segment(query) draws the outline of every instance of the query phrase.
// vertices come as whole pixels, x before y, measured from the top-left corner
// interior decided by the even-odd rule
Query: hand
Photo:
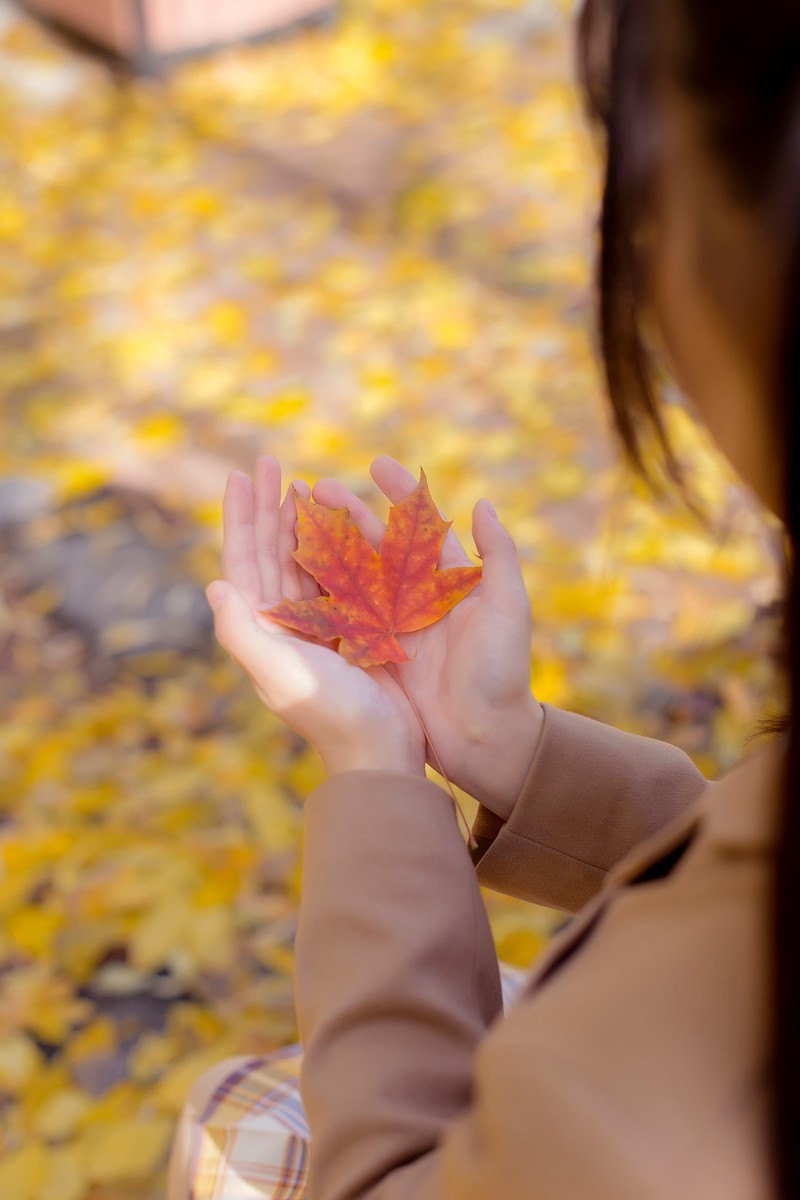
[[[329,774],[356,769],[400,770],[424,775],[425,739],[418,720],[397,682],[381,667],[367,671],[351,665],[333,649],[320,645],[269,620],[255,611],[282,600],[309,598],[321,594],[317,583],[290,557],[297,544],[294,487],[308,499],[309,489],[302,481],[290,486],[281,504],[281,470],[276,459],[266,456],[257,460],[254,481],[240,471],[230,475],[223,504],[223,580],[211,583],[207,590],[218,640],[248,674],[263,703],[318,750]]]
[[[479,501],[473,512],[473,535],[483,563],[483,577],[477,588],[439,621],[425,629],[398,637],[411,660],[399,668],[448,778],[506,820],[532,763],[544,716],[530,689],[531,609],[514,543],[487,501]],[[336,480],[324,478],[313,488],[314,501],[336,508],[347,507],[365,537],[377,548],[386,528],[367,506]],[[392,503],[398,503],[416,488],[417,480],[396,461],[383,455],[372,463],[371,476]],[[439,564],[443,568],[471,563],[451,529],[446,536]],[[428,761],[437,769],[439,764],[428,746]]]

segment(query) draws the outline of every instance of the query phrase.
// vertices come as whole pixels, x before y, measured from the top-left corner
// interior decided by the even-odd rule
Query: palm
[[[443,768],[451,779],[468,790],[474,764],[469,760],[468,745],[487,737],[491,712],[499,713],[527,686],[527,660],[526,629],[494,627],[478,590],[434,626],[409,636],[405,647],[411,661],[400,669]]]
[[[508,714],[519,713],[530,696],[529,664],[530,642],[530,609],[520,575],[516,585],[509,588],[508,594],[488,593],[484,582],[439,621],[425,629],[399,637],[410,661],[397,668],[429,735],[428,759],[434,767],[441,767],[452,781],[479,796],[482,777],[498,767],[487,760],[487,748],[492,742],[492,728]],[[385,527],[363,503],[334,480],[323,480],[314,487],[314,499],[333,507],[348,507],[364,536],[379,546]],[[392,459],[380,458],[373,465],[373,477],[392,502],[398,502],[416,486],[414,478]],[[441,568],[469,564],[469,558],[451,530],[446,538],[441,557]]]
[[[338,716],[357,721],[359,714],[369,712],[382,721],[395,722],[408,720],[408,704],[399,685],[383,667],[368,671],[352,666],[343,657],[326,646],[316,644],[289,630],[282,629],[263,615],[258,608],[250,606],[259,639],[271,644],[269,652],[274,662],[275,644],[280,642],[287,667],[296,664],[297,672],[313,679],[319,694],[336,697]],[[266,686],[250,667],[257,693],[273,708],[278,680]],[[299,686],[286,677],[291,673],[287,670],[279,684],[286,687],[287,683],[297,692]],[[255,649],[254,659],[258,661],[258,653]]]
[[[415,742],[421,749],[424,739],[416,716],[398,681],[384,667],[366,671],[353,666],[332,650],[270,621],[262,612],[282,599],[296,600],[321,594],[318,585],[292,559],[296,544],[296,512],[292,487],[280,503],[280,465],[271,457],[258,460],[254,483],[237,471],[230,478],[224,501],[223,575],[236,590],[235,613],[217,625],[218,637],[249,675],[263,703],[319,748],[353,741],[354,732],[378,729],[393,731],[387,742],[402,747],[413,760]],[[307,485],[296,483],[297,490],[308,493]]]

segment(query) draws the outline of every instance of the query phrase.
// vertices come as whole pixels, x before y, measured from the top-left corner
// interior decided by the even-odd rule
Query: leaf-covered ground
[[[0,7],[0,470],[0,697],[0,1117],[0,1195],[11,1200],[108,1200],[159,1195],[170,1128],[192,1078],[226,1053],[267,1050],[295,1038],[291,982],[303,798],[321,775],[315,756],[260,709],[240,676],[213,647],[202,585],[217,572],[220,496],[227,471],[268,450],[284,459],[288,478],[336,475],[377,505],[367,464],[380,451],[425,468],[435,494],[466,538],[473,501],[488,494],[518,540],[535,613],[533,681],[540,698],[683,745],[709,775],[728,769],[772,692],[779,540],[676,403],[668,411],[674,441],[711,516],[705,527],[678,505],[657,504],[617,466],[591,350],[589,259],[596,186],[593,152],[572,86],[567,2],[353,0],[330,21],[287,38],[185,64],[160,80],[132,81],[68,46],[5,2]],[[500,955],[526,966],[553,928],[554,916],[486,893]]]

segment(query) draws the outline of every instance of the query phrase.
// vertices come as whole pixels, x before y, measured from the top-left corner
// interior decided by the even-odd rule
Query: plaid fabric
[[[297,1085],[303,1048],[297,1043],[260,1058],[243,1057],[226,1061],[198,1081],[184,1110],[172,1155],[168,1200],[302,1200],[306,1193],[310,1137]],[[501,964],[504,1011],[509,1009],[527,977],[523,971]]]

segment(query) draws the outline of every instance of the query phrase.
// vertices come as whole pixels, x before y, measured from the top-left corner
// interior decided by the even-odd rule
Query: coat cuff
[[[479,847],[471,853],[480,885],[538,903],[575,913],[601,887],[607,874],[635,845],[667,824],[700,795],[707,782],[682,751],[658,740],[627,733],[595,720],[543,704],[544,720],[537,751],[507,823],[480,806],[472,828]]]

